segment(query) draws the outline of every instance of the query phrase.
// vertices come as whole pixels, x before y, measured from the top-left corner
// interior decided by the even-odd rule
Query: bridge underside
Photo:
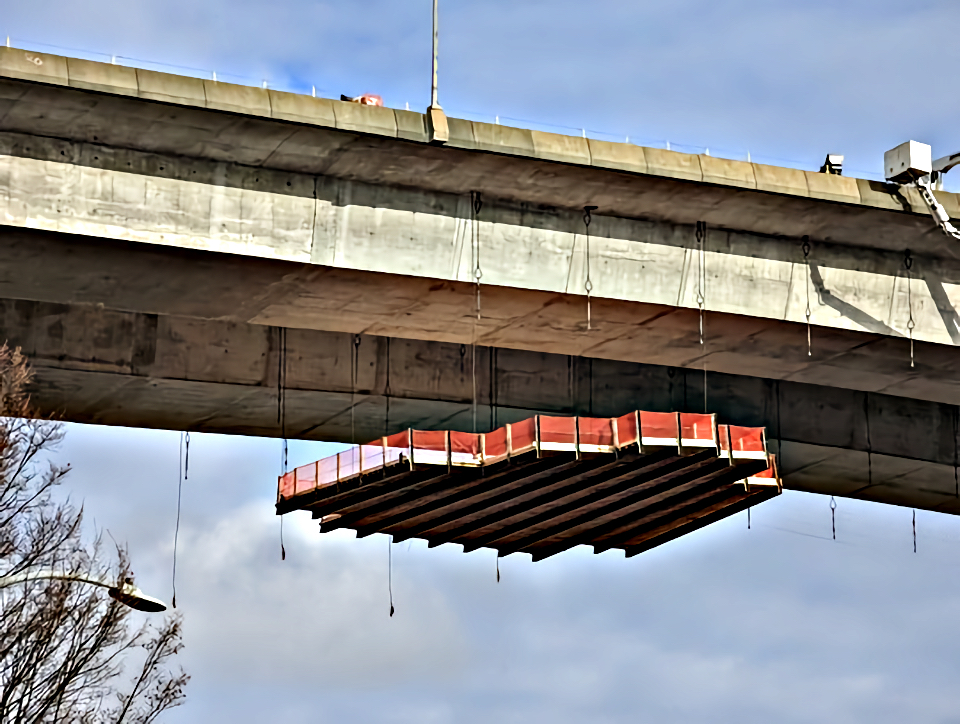
[[[429,145],[420,114],[276,93],[0,48],[0,338],[23,347],[36,366],[34,398],[43,412],[78,422],[277,436],[278,372],[283,365],[290,437],[361,442],[408,427],[483,431],[539,413],[616,416],[633,409],[719,413],[721,422],[766,427],[786,487],[960,514],[957,468],[960,393],[955,347],[960,341],[960,252],[937,231],[916,191],[862,180],[454,120],[447,146]],[[483,249],[482,318],[476,321],[473,273]],[[706,290],[706,344],[700,343],[696,296]],[[600,206],[587,242],[581,215],[584,203]],[[586,325],[585,279],[592,269],[592,325]],[[471,211],[469,192],[483,192],[483,218]],[[694,241],[694,222],[709,225],[709,244]],[[960,215],[960,197],[940,194],[952,215]],[[813,320],[813,353],[808,349],[806,319]],[[908,324],[916,344],[916,365],[911,364]]]
[[[76,422],[279,437],[277,387],[282,338],[285,342],[287,434],[293,438],[335,441],[365,441],[409,427],[484,431],[540,413],[616,416],[630,409],[701,412],[706,404],[723,422],[766,427],[772,451],[777,453],[785,487],[960,514],[957,481],[958,418],[957,406],[876,392],[686,368],[490,346],[472,345],[363,333],[356,348],[354,333],[277,327],[229,320],[107,309],[99,305],[8,298],[0,300],[0,329],[9,343],[23,347],[35,366],[34,400],[43,412]]]

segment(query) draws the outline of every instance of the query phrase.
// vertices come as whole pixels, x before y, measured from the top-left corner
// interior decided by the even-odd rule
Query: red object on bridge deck
[[[446,542],[461,543],[467,551],[483,547],[495,548],[503,555],[523,550],[539,560],[579,544],[593,545],[596,552],[621,547],[630,557],[777,495],[781,489],[773,456],[767,453],[764,429],[716,424],[715,414],[635,412],[616,418],[538,416],[482,434],[408,430],[295,469],[279,478],[277,511],[311,510],[324,532],[340,528],[354,528],[360,537],[377,532],[392,534],[395,541],[416,537],[428,540],[431,546]]]

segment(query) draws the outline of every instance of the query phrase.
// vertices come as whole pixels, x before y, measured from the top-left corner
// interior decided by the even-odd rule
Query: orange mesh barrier
[[[678,436],[678,413],[661,413],[640,411],[639,415],[642,437],[646,439],[662,440],[666,441],[671,440],[675,442]]]
[[[295,491],[295,482],[294,471],[291,471],[279,477],[279,498],[289,498],[293,496]]]
[[[616,419],[618,443],[620,447],[638,443],[637,415],[634,411]]]
[[[686,440],[714,441],[714,415],[710,414],[694,413],[681,413],[680,418],[681,439]]]
[[[412,434],[413,436],[413,447],[417,450],[440,451],[446,452],[447,446],[447,433],[444,431],[420,431],[414,430]]]
[[[540,438],[542,443],[560,443],[574,445],[576,442],[576,418],[568,417],[539,416]]]
[[[529,418],[529,419],[510,425],[511,435],[511,454],[519,454],[535,448],[537,443],[536,418]]]
[[[507,437],[506,428],[498,428],[498,429],[484,435],[484,458],[498,458],[507,455]]]
[[[640,435],[644,445],[665,446],[677,445],[679,433],[682,445],[710,447],[716,440],[724,457],[770,460],[768,469],[753,477],[778,480],[773,456],[767,456],[763,428],[715,424],[715,415],[694,413],[665,413],[640,411],[613,418],[538,416],[482,434],[440,431],[406,431],[349,449],[281,476],[278,481],[278,496],[285,499],[311,492],[321,487],[398,464],[479,466],[497,463],[509,455],[521,455],[539,448],[546,453],[573,452],[578,441],[582,453],[599,453],[636,444]]]
[[[579,417],[579,431],[580,445],[591,445],[613,447],[613,433],[610,418],[597,418]]]
[[[317,485],[317,473],[318,463],[313,463],[308,465],[302,466],[294,470],[296,494],[307,492],[313,490]]]
[[[339,479],[339,456],[333,456],[318,461],[318,484],[322,486],[334,483]]]
[[[451,452],[473,455],[479,455],[480,451],[480,434],[456,432],[454,431],[450,433],[451,443]]]
[[[341,480],[360,474],[360,459],[358,447],[353,447],[338,454],[338,466],[339,474],[338,478]]]
[[[372,443],[367,445],[361,446],[361,466],[363,471],[373,470],[382,467],[384,458],[384,452],[382,443]]]
[[[729,425],[729,431],[731,447],[734,452],[747,452],[766,453],[762,428],[745,427]]]
[[[476,465],[481,463],[481,438],[480,434],[465,433],[453,431],[450,434],[451,462],[456,465]]]

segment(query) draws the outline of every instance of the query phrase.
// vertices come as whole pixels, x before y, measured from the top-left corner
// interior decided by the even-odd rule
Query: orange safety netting
[[[767,469],[748,478],[747,483],[780,486],[774,459],[767,451],[764,428],[717,425],[716,415],[696,413],[665,413],[637,411],[613,418],[538,416],[498,428],[488,433],[407,430],[363,445],[354,446],[343,452],[293,470],[278,478],[278,500],[284,500],[396,465],[435,465],[476,467],[491,465],[526,453],[573,452],[577,454],[610,453],[632,446],[643,450],[675,446],[678,450],[715,448],[719,456],[733,460],[742,458],[768,460]]]

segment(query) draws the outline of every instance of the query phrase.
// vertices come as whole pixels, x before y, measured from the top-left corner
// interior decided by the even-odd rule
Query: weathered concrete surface
[[[473,281],[478,250],[485,284],[584,295],[587,239],[580,213],[488,199],[477,222],[472,219],[468,196],[385,186],[172,156],[164,156],[18,134],[0,133],[0,220],[7,225],[309,263],[446,280]],[[703,259],[706,310],[795,322],[804,322],[807,291],[816,301],[811,306],[813,325],[905,335],[908,317],[904,253],[817,243],[805,263],[801,241],[737,231],[711,230]],[[590,228],[591,279],[596,297],[695,308],[700,260],[692,227],[652,220],[598,216]],[[930,285],[950,310],[960,301],[960,261],[922,255],[913,250],[915,338],[951,344],[960,335],[955,324],[946,324]]]
[[[593,329],[586,330],[584,297],[499,286],[481,287],[482,319],[476,321],[474,284],[134,243],[22,229],[0,230],[0,297],[60,303],[106,304],[115,309],[296,328],[360,333],[409,339],[483,345],[680,367],[804,382],[959,404],[960,388],[955,371],[956,349],[942,344],[916,343],[917,367],[910,368],[908,340],[889,335],[824,328],[813,329],[814,355],[807,356],[806,326],[741,315],[711,313],[706,316],[707,344],[699,345],[697,310],[671,305],[594,298],[592,305]]]
[[[469,346],[363,335],[354,355],[354,335],[306,330],[286,331],[286,431],[290,437],[326,440],[367,440],[408,427],[474,430],[474,383],[477,429],[484,430],[540,412],[609,416],[633,409],[702,411],[704,402],[703,373],[677,368],[483,347],[476,350],[476,379],[473,374],[473,349]],[[108,310],[91,306],[0,300],[0,323],[10,341],[23,347],[38,372],[33,397],[42,408],[68,419],[93,423],[279,436],[277,382],[281,362],[279,329],[260,325]],[[707,377],[707,405],[725,421],[766,426],[789,488],[960,513],[956,474],[958,417],[954,406],[808,384],[711,373]]]
[[[907,247],[937,256],[960,258],[954,246],[933,229],[918,193],[887,184],[519,129],[450,118],[450,141],[443,147],[427,145],[424,116],[413,112],[365,106],[77,60],[23,50],[0,48],[0,130],[286,171],[324,175],[382,185],[411,187],[464,195],[475,189],[502,199],[574,210],[592,202],[605,215],[666,220],[686,225],[702,220],[717,227],[777,236],[797,237],[899,251]],[[960,214],[957,195],[937,192],[952,215]]]
[[[939,234],[916,193],[884,184],[450,119],[451,142],[442,148],[425,143],[423,116],[0,48],[0,299],[4,299],[2,336],[25,346],[38,363],[37,401],[71,419],[104,423],[276,435],[276,326],[288,328],[290,435],[362,441],[398,427],[473,426],[471,343],[477,341],[480,429],[539,410],[611,415],[630,408],[702,410],[704,366],[708,369],[708,406],[730,423],[766,425],[780,442],[781,461],[790,487],[957,512],[957,345],[960,341],[960,248]],[[359,390],[343,386],[352,333],[363,333]],[[707,344],[698,340],[697,288],[703,273]],[[479,258],[483,276],[481,320],[476,321],[473,274]],[[588,253],[580,207],[598,204]],[[711,228],[702,257],[696,248],[693,225],[701,220]],[[585,327],[587,258],[593,289],[591,330]],[[911,368],[905,330],[912,315],[918,364]],[[479,220],[472,217],[468,192],[485,195]],[[809,296],[814,354],[807,356],[806,309]],[[960,212],[957,196],[940,197],[955,216]],[[909,247],[913,264],[909,284],[903,258]],[[811,239],[810,258],[803,258],[802,237]]]

